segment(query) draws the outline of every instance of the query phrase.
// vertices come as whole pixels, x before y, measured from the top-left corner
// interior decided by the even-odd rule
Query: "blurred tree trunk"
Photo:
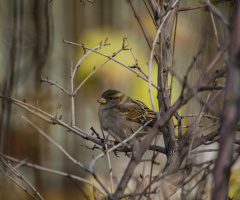
[[[1,94],[17,96],[20,92],[23,93],[22,98],[25,98],[26,94],[32,91],[39,91],[33,93],[34,99],[38,99],[40,91],[38,81],[44,67],[49,52],[50,42],[50,28],[51,18],[49,14],[49,9],[48,0],[3,0],[0,2],[1,6],[1,38],[4,38],[4,42],[1,46],[2,58],[1,56],[2,72],[2,77],[0,91]],[[1,135],[0,139],[1,145],[1,153],[8,155],[15,155],[21,153],[21,151],[29,151],[29,149],[26,145],[22,146],[22,141],[29,141],[34,147],[38,146],[38,138],[33,135],[21,135],[20,132],[23,131],[20,124],[16,122],[13,122],[13,117],[16,113],[12,111],[12,105],[7,102],[1,101],[0,125]],[[40,162],[40,156],[37,150],[31,152],[32,159],[36,162]],[[32,76],[35,81],[30,85],[27,84],[27,80]],[[41,176],[35,177],[37,182],[41,184]],[[17,123],[17,126],[13,125]]]
[[[222,116],[222,122],[220,130],[221,136],[219,153],[215,164],[214,177],[214,181],[213,200],[224,200],[228,198],[229,185],[229,181],[231,170],[233,163],[233,154],[234,142],[236,134],[237,126],[239,121],[240,101],[240,2],[235,0],[235,7],[232,26],[230,41],[230,45],[228,51],[227,70],[227,74],[226,89],[224,106]]]

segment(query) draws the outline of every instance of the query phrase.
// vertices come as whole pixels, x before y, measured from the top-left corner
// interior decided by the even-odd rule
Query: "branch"
[[[164,25],[173,8],[176,6],[179,1],[180,0],[176,0],[173,4],[171,8],[167,11],[155,35],[155,36],[152,46],[149,60],[148,65],[148,76],[149,90],[149,94],[152,106],[154,112],[156,112],[156,108],[154,103],[152,91],[151,86],[151,70],[153,58],[155,50],[155,47],[160,33],[161,33],[163,25]],[[156,0],[152,0],[154,1]]]
[[[83,80],[75,90],[73,93],[73,95],[76,95],[77,92],[82,86],[92,75],[96,73],[96,71],[100,69],[100,68],[114,57],[123,50],[125,50],[124,47],[122,48],[118,51],[115,53],[100,65],[96,68],[94,68],[94,70]]]
[[[12,178],[9,174],[5,172],[0,168],[0,172],[10,179],[12,182],[18,186],[25,192],[33,199],[38,200],[33,196],[35,195],[33,195],[25,188]]]
[[[211,65],[211,68],[220,57],[218,52],[216,56],[217,56],[217,60],[216,58],[212,59],[214,60],[214,62],[212,61],[207,68],[206,67],[200,76],[199,79],[196,84],[181,96],[175,102],[166,112],[157,123],[158,123],[160,127],[164,127],[163,126],[174,114],[178,109],[184,105],[194,96],[195,96],[198,91],[198,88],[202,86],[200,85],[204,85],[208,84],[214,80],[215,80],[215,78],[220,76],[221,74],[225,73],[225,66],[221,68],[216,70],[210,75],[206,77],[208,71]],[[221,56],[222,54],[225,51],[221,51]]]
[[[107,195],[101,188],[89,181],[85,179],[75,175],[60,171],[53,169],[48,168],[38,165],[30,163],[25,162],[21,164],[24,166],[26,166],[32,168],[36,170],[38,170],[51,173],[52,174],[54,174],[62,176],[75,180],[82,182],[83,182],[92,186],[96,188],[99,192],[105,196],[107,196]],[[0,153],[0,157],[18,163],[22,162],[22,161],[12,157],[1,154]]]
[[[1,162],[13,172],[18,178],[22,180],[33,190],[34,194],[42,200],[43,200],[43,197],[41,195],[35,188],[24,176],[11,166],[12,165],[6,162],[8,161],[3,160],[5,159],[1,157]]]
[[[145,31],[141,20],[138,16],[135,9],[134,8],[132,3],[131,0],[128,0],[129,3],[131,7],[135,17],[137,20],[143,34],[145,39],[146,40],[149,47],[151,50],[151,43],[148,38],[146,34],[146,31]]]
[[[229,22],[228,21],[222,13],[212,4],[207,0],[205,0],[203,1],[207,4],[207,8],[211,11],[210,12],[220,19],[226,26],[229,26]]]
[[[94,52],[90,50],[90,51],[87,52],[83,55],[74,68],[72,76],[74,79],[76,72],[76,71],[80,66],[80,65],[85,58],[91,53]],[[91,49],[95,50],[99,49],[104,46],[110,45],[110,43],[107,43],[107,37],[104,42],[105,43],[99,42],[101,43],[97,46]],[[83,48],[85,51],[85,47],[83,44]]]
[[[57,124],[62,126],[76,134],[84,139],[86,139],[91,141],[99,145],[105,145],[99,139],[88,134],[80,129],[76,127],[73,127],[67,124],[61,120],[40,109],[16,99],[12,97],[7,97],[0,94],[0,98],[4,99],[10,102],[15,104],[20,107],[30,112],[30,114],[32,114],[51,124]]]
[[[78,46],[83,47],[86,49],[90,50],[98,54],[108,58],[115,62],[131,71],[137,75],[137,77],[139,77],[144,80],[148,82],[148,79],[147,79],[135,70],[134,70],[130,67],[113,58],[113,56],[109,56],[105,54],[98,51],[92,49],[83,45],[82,45],[75,43],[64,40],[65,43],[74,45]],[[158,86],[152,82],[151,83],[157,90],[158,88]]]
[[[79,166],[88,173],[90,173],[95,179],[102,187],[108,195],[110,195],[109,191],[107,189],[104,185],[96,175],[93,171],[88,170],[83,164],[72,157],[63,147],[50,137],[42,130],[36,125],[29,120],[25,117],[22,115],[20,115],[22,119],[23,119],[29,124],[33,127],[40,133],[48,140],[54,145],[62,152],[63,152],[65,156],[68,156],[66,157],[72,161],[72,162],[78,166]]]
[[[188,11],[196,9],[203,8],[208,6],[205,2],[204,4],[196,6],[186,7],[179,8],[180,13],[182,11]],[[232,0],[228,0],[222,1],[224,0],[220,0],[212,2],[212,4],[216,4],[223,3],[229,1],[229,2]]]
[[[217,48],[220,49],[220,43],[219,45],[217,30],[215,22],[212,11],[210,9],[210,15],[213,26],[215,38],[216,38]],[[207,0],[207,3],[210,3],[209,0]]]
[[[161,15],[160,9],[156,1],[154,0],[148,0],[149,3],[152,10],[152,11],[155,21],[156,22],[160,19]]]
[[[66,89],[61,86],[56,82],[49,80],[48,77],[45,79],[41,76],[39,82],[40,80],[40,83],[46,82],[50,84],[51,85],[53,85],[57,87],[67,94],[67,95],[71,96],[71,93],[66,90]]]
[[[227,70],[226,93],[224,102],[224,106],[222,116],[223,116],[222,123],[220,131],[220,147],[218,156],[215,164],[214,175],[214,179],[213,200],[222,200],[228,198],[228,193],[230,172],[233,161],[233,149],[235,136],[239,119],[240,101],[240,70],[239,66],[240,60],[240,14],[240,1],[235,1],[236,7],[233,20],[230,46],[229,47],[227,64],[228,66]]]

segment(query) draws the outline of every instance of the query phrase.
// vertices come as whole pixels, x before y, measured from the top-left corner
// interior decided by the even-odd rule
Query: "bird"
[[[147,122],[149,122],[143,130],[148,130],[154,125],[157,120],[157,116],[155,112],[150,109],[142,102],[138,100],[133,99],[122,92],[117,90],[111,89],[107,89],[97,101],[100,105],[98,112],[99,119],[102,130],[107,131],[109,135],[111,135],[116,141],[120,142],[127,138]]]

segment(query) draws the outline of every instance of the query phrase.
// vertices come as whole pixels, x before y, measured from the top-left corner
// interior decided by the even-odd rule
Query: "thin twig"
[[[218,9],[211,3],[207,0],[204,0],[204,2],[207,6],[207,7],[211,12],[213,14],[217,17],[227,26],[229,26],[229,22],[228,21],[225,17],[219,10],[220,9]]]
[[[71,61],[71,67],[70,65],[71,71],[70,83],[71,87],[71,97],[70,95],[71,101],[71,114],[72,118],[71,125],[74,126],[75,126],[75,108],[74,97],[75,95],[73,94],[74,86],[74,76],[73,72],[74,74],[73,69],[74,71],[73,66],[73,61]]]
[[[208,166],[205,168],[203,169],[205,170],[203,175],[201,176],[199,177],[201,177],[190,189],[186,192],[185,197],[191,193],[193,189],[197,187],[203,180],[204,182],[204,178],[205,180],[206,178],[211,172],[212,171],[208,169],[209,167]]]
[[[48,77],[45,79],[41,76],[39,81],[42,83],[42,82],[46,82],[50,84],[51,85],[53,85],[57,87],[70,96],[71,96],[70,92],[69,92],[64,88],[61,86],[56,82],[49,80]]]
[[[135,8],[134,8],[132,3],[131,0],[128,0],[129,3],[131,7],[135,17],[136,18],[141,29],[145,39],[146,40],[149,47],[151,50],[151,43],[148,38],[145,30],[143,26],[143,24],[141,20],[137,14]]]
[[[135,68],[139,70],[145,77],[146,78],[148,78],[147,74],[139,67],[138,62],[138,61],[135,56],[133,52],[132,48],[129,43],[127,38],[124,38],[124,40],[126,40],[128,44],[129,48],[130,52],[131,51],[133,58],[135,62],[135,65],[132,67],[130,68]]]
[[[87,172],[91,174],[100,185],[102,186],[104,185],[100,180],[93,171],[89,171],[83,164],[72,157],[63,147],[50,137],[42,130],[36,125],[29,120],[25,117],[22,115],[20,116],[29,124],[33,127],[46,138],[53,144],[61,151],[75,164],[78,166],[79,166]],[[102,188],[109,194],[110,194],[106,188],[105,186]]]
[[[92,51],[98,54],[108,58],[122,66],[126,68],[137,75],[137,77],[139,77],[144,80],[148,82],[148,79],[147,79],[135,70],[134,70],[130,67],[113,58],[113,56],[109,56],[105,54],[95,50],[91,48],[87,47],[86,46],[71,42],[64,40],[64,42],[70,44],[75,45],[80,47],[84,47],[84,48]],[[158,89],[158,87],[155,83],[151,82],[152,85],[157,89]]]
[[[204,153],[208,152],[206,153],[211,152],[216,152],[220,150],[218,149],[205,149],[203,150],[191,151],[190,155],[191,154],[192,155],[195,154]]]
[[[184,139],[187,140],[191,138],[191,142],[190,144],[188,153],[187,158],[188,158],[192,149],[193,143],[195,139],[198,125],[204,113],[205,107],[206,106],[204,106],[199,114],[199,115],[194,121],[185,134],[188,137]],[[211,93],[210,92],[207,98],[206,103],[206,105],[210,97]],[[192,133],[193,131],[193,135],[189,135]]]
[[[192,181],[195,177],[207,168],[211,166],[212,165],[212,161],[207,167],[201,169],[194,174],[188,179],[183,182],[184,183],[179,184],[179,187],[166,197],[163,199],[166,200],[168,199],[173,195],[180,189],[185,185]]]
[[[200,129],[198,130],[196,135],[198,135],[198,136],[208,129],[217,126],[215,125],[220,125],[220,121],[218,120],[217,120],[213,122],[208,122],[210,123],[205,125]]]
[[[101,189],[101,188],[89,181],[85,179],[75,175],[60,171],[53,169],[48,168],[38,165],[30,163],[24,163],[24,166],[30,167],[34,169],[42,171],[47,172],[58,175],[62,176],[79,181],[83,182],[92,186],[96,188],[99,192],[105,196],[108,196],[108,194]],[[4,159],[10,160],[17,163],[21,162],[21,161],[15,158],[1,154],[0,155],[0,156],[6,158]]]
[[[85,53],[80,59],[74,68],[72,76],[73,76],[74,79],[76,72],[76,71],[80,66],[81,62],[91,53],[94,51],[89,51]],[[97,46],[92,49],[95,50],[99,49],[104,46],[109,45],[111,44],[107,43],[107,38],[103,44],[102,42]]]
[[[203,49],[199,50],[196,55],[197,56],[194,56],[192,61],[188,68],[185,76],[184,77],[183,83],[182,84],[182,88],[180,96],[182,96],[185,88],[187,87],[188,89],[189,87],[187,83],[187,80],[190,72],[191,70],[194,66],[198,58],[201,54],[203,51]]]
[[[156,159],[157,154],[154,153],[156,153],[155,150],[152,152],[152,159],[150,173],[150,183],[153,177],[153,170],[154,164],[153,166],[154,162],[155,157]],[[148,200],[150,200],[150,197],[151,187],[150,185],[149,190]],[[157,138],[158,136],[155,137],[154,145],[156,146]]]
[[[105,144],[106,152],[109,168],[110,179],[111,187],[111,193],[113,193],[113,171],[110,158],[108,150],[108,146],[106,142]]]
[[[142,1],[144,2],[146,9],[147,7],[147,10],[152,20],[154,25],[156,26],[156,23],[154,17],[153,18],[152,13],[148,7],[148,6],[145,0]]]
[[[115,53],[109,58],[106,60],[100,65],[96,68],[94,68],[94,70],[83,80],[75,90],[73,93],[75,96],[78,91],[83,85],[92,75],[96,73],[97,69],[98,70],[109,61],[119,53],[123,50],[125,49],[121,48],[120,50]]]
[[[2,158],[1,159],[2,163],[4,163],[4,165],[8,167],[16,176],[28,185],[31,189],[32,191],[33,189],[34,195],[35,195],[42,200],[44,200],[44,199],[41,195],[31,183],[20,173],[15,169],[14,168],[10,163],[6,163],[8,162],[6,161]]]
[[[197,117],[200,115],[198,114],[187,114],[180,117],[184,118],[193,117]],[[201,116],[203,117],[216,120],[219,120],[219,117],[217,117],[210,115],[204,114],[206,115]]]
[[[36,115],[38,117],[51,124],[57,124],[62,126],[76,134],[81,137],[85,139],[90,140],[95,143],[102,146],[102,141],[97,138],[90,135],[80,129],[76,127],[73,127],[67,124],[61,120],[57,118],[57,119],[53,116],[46,112],[40,109],[16,99],[11,97],[7,97],[0,94],[0,98],[2,98],[11,102],[21,107],[30,112],[30,114]]]
[[[30,125],[34,128],[49,141],[55,146],[69,159],[75,164],[80,167],[84,168],[84,165],[80,162],[73,158],[62,146],[53,139],[50,137],[41,129],[35,124],[28,119],[23,115],[21,115],[19,114],[20,117]]]
[[[8,174],[5,172],[0,168],[1,173],[2,173],[12,181],[12,182],[18,186],[25,192],[33,199],[37,200],[28,190],[21,185]]]
[[[213,27],[214,31],[214,34],[216,38],[216,41],[218,50],[221,48],[218,40],[218,35],[216,26],[212,11],[210,9],[210,15]],[[206,0],[207,3],[210,3],[209,0]]]
[[[196,9],[203,8],[209,6],[205,3],[197,6],[185,7],[179,8],[179,12],[184,11],[188,11]],[[212,4],[224,3],[224,1],[222,0],[217,0],[219,1],[212,2]],[[225,0],[225,2],[230,1],[232,0]]]

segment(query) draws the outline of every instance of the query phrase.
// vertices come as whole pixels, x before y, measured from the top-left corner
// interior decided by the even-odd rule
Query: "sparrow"
[[[153,126],[157,120],[157,116],[155,112],[150,109],[142,102],[131,98],[122,92],[110,89],[105,91],[102,95],[102,97],[97,100],[100,104],[99,110],[98,111],[98,115],[101,127],[105,131],[106,131],[114,138],[119,142],[127,138],[147,122],[149,122],[147,126],[143,129],[146,130]]]

